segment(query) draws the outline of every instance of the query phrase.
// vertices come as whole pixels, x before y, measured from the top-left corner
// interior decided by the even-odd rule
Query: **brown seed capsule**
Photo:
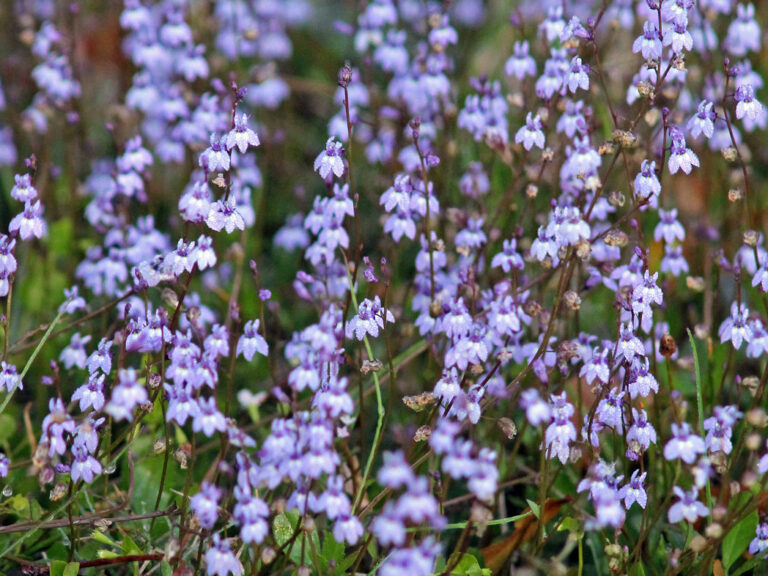
[[[498,420],[499,427],[508,439],[514,439],[518,432],[517,427],[514,422],[510,418],[503,417]]]
[[[430,438],[432,431],[430,427],[425,425],[418,428],[414,434],[413,440],[417,443],[426,441]]]
[[[743,387],[747,389],[747,390],[753,398],[756,394],[760,382],[758,378],[754,376],[749,376],[744,378],[743,378],[741,383]]]
[[[757,247],[759,240],[759,233],[754,230],[746,230],[743,235],[743,241],[746,246],[753,247]]]
[[[620,207],[624,206],[626,199],[624,194],[619,190],[612,190],[609,194],[608,201],[612,206],[616,207]]]
[[[722,150],[722,154],[726,161],[732,162],[736,160],[737,156],[737,152],[736,148],[732,146],[728,146]]]
[[[364,360],[362,366],[360,370],[363,375],[366,375],[372,372],[378,372],[383,368],[383,363],[379,360],[373,359],[375,360]]]
[[[568,309],[575,311],[580,309],[582,301],[580,297],[576,292],[572,290],[567,290],[563,296],[564,302]]]
[[[604,237],[604,241],[606,245],[616,247],[624,247],[628,244],[629,238],[627,234],[622,231],[613,229],[615,230],[609,230]]]
[[[437,318],[441,317],[443,312],[441,303],[437,301],[431,301],[429,309],[431,318]]]
[[[705,287],[705,282],[704,278],[697,276],[686,276],[686,286],[691,290],[697,292],[702,292]]]
[[[425,392],[415,396],[407,396],[403,397],[404,404],[410,409],[416,412],[420,412],[433,405],[437,400],[432,392]]]
[[[669,358],[674,355],[677,350],[677,345],[675,340],[671,334],[665,333],[662,337],[660,341],[659,351],[665,358]]]

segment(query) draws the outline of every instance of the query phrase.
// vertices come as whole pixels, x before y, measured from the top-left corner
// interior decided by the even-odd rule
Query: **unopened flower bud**
[[[347,63],[339,70],[337,83],[340,87],[344,88],[348,87],[351,82],[352,78],[352,70],[349,64]]]
[[[719,539],[723,534],[723,528],[721,524],[715,522],[706,527],[705,531],[705,535],[709,538],[714,539]]]
[[[261,561],[266,565],[270,564],[277,558],[277,553],[275,549],[271,546],[267,546],[262,550],[261,557]]]
[[[746,448],[751,451],[755,451],[760,449],[762,445],[762,438],[760,434],[754,432],[747,435],[745,443]]]
[[[693,552],[698,554],[706,550],[708,544],[707,539],[699,534],[697,534],[690,540],[689,547]]]
[[[767,421],[766,411],[760,407],[756,407],[746,412],[745,418],[749,425],[758,428],[765,428]],[[744,385],[748,379],[753,381],[756,387],[759,383],[758,379],[754,377],[747,377],[742,382]]]

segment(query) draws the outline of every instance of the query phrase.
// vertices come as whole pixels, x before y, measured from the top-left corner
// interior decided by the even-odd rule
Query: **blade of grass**
[[[704,437],[704,419],[703,402],[702,383],[700,361],[694,337],[690,329],[687,330],[693,353],[694,358],[696,390],[699,431],[702,438]],[[708,508],[710,513],[708,517],[708,522],[712,522],[712,517],[713,505],[710,481],[707,476],[706,487],[706,496]]]

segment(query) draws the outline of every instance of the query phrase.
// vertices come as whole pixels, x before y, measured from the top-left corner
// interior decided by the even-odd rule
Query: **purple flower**
[[[218,534],[214,534],[212,544],[205,554],[207,576],[228,576],[231,574],[234,576],[240,576],[243,571],[243,566],[231,550],[228,540],[221,540]]]
[[[217,232],[225,229],[228,234],[231,234],[235,229],[244,230],[245,226],[244,218],[237,208],[235,195],[231,194],[227,200],[220,200],[213,204],[206,218],[206,223],[208,227]]]
[[[236,146],[241,154],[245,154],[249,146],[256,147],[260,145],[259,139],[255,132],[248,127],[248,116],[244,113],[238,118],[235,114],[234,128],[228,134],[226,138],[226,144],[227,150],[231,150]]]
[[[713,103],[703,99],[698,106],[697,113],[688,120],[687,127],[692,136],[696,138],[702,133],[707,139],[713,136],[715,127],[714,122],[716,114],[713,110]]]
[[[220,140],[217,134],[211,134],[210,139],[210,146],[200,155],[199,162],[200,167],[204,169],[206,173],[211,173],[220,171],[225,172],[229,171],[230,167],[230,156],[226,150],[226,140],[223,136]]]
[[[212,437],[215,431],[224,432],[227,427],[227,423],[223,414],[217,409],[215,397],[206,399],[201,398],[198,402],[199,409],[193,417],[193,431],[198,432],[202,431],[206,437]]]
[[[690,174],[694,166],[699,168],[700,164],[698,156],[690,149],[686,147],[686,143],[684,138],[672,140],[668,164],[670,173],[674,174],[681,170],[686,174]]]
[[[684,492],[679,486],[674,486],[673,490],[679,501],[672,505],[668,511],[668,518],[670,523],[679,523],[684,519],[691,523],[695,522],[698,518],[709,516],[709,509],[702,503],[698,501],[696,491]]]
[[[552,412],[549,405],[540,396],[538,390],[533,387],[522,392],[520,402],[520,406],[526,410],[526,417],[532,426],[538,426],[545,423],[550,423],[552,416]]]
[[[706,449],[704,441],[698,436],[691,432],[688,423],[683,423],[679,425],[672,423],[672,430],[673,438],[668,441],[664,448],[664,458],[670,461],[679,458],[687,464],[693,464],[699,454],[703,454]]]
[[[529,53],[529,44],[527,40],[514,42],[513,54],[507,61],[505,67],[507,75],[513,76],[520,80],[528,76],[536,76],[536,63]]]
[[[190,499],[190,507],[199,521],[202,528],[209,530],[213,528],[218,518],[218,508],[219,502],[222,496],[222,492],[216,485],[206,481],[202,483],[199,493]]]
[[[254,355],[258,352],[262,356],[268,356],[268,345],[264,338],[258,333],[260,321],[257,319],[246,322],[243,332],[238,342],[236,351],[237,355],[243,355],[248,361],[252,360]]]
[[[588,65],[582,64],[582,59],[576,55],[570,62],[570,69],[564,84],[571,93],[575,93],[578,89],[589,90],[589,76],[588,76],[590,69]]]
[[[627,511],[637,501],[641,508],[645,509],[647,504],[647,494],[644,485],[647,471],[638,476],[640,470],[635,470],[632,474],[629,482],[619,490],[619,497],[624,500],[624,504]]]
[[[62,455],[65,453],[67,444],[63,434],[70,435],[74,433],[76,426],[75,422],[67,412],[64,402],[59,398],[51,398],[49,402],[49,412],[44,419],[42,425],[42,442],[47,442],[49,447],[48,455],[52,458],[55,454]]]
[[[0,478],[4,478],[8,477],[10,464],[11,462],[5,453],[0,453]]]
[[[2,361],[0,364],[0,388],[4,387],[8,393],[12,393],[17,389],[23,389],[23,384],[17,371],[16,366]]]
[[[731,305],[731,315],[723,321],[719,329],[718,334],[722,343],[729,341],[733,344],[734,348],[738,350],[745,341],[748,345],[751,341],[753,336],[753,332],[748,319],[749,311],[744,303],[733,302]]]
[[[633,423],[628,432],[626,438],[628,445],[632,445],[636,443],[639,449],[636,453],[647,450],[650,445],[656,443],[657,439],[657,434],[652,424],[648,421],[648,417],[645,410],[632,408],[633,418]]]
[[[515,138],[515,142],[519,144],[522,143],[524,148],[529,151],[534,145],[543,150],[545,143],[545,136],[542,129],[541,121],[539,115],[534,116],[529,111],[526,118],[526,124],[517,131]]]
[[[726,454],[730,454],[732,447],[731,437],[732,435],[732,429],[742,414],[735,405],[729,406],[716,406],[714,409],[714,416],[706,419],[703,424],[704,428],[707,432],[705,439],[707,448],[711,453],[721,451]]]
[[[643,34],[634,41],[632,51],[636,53],[640,52],[645,60],[660,60],[662,53],[662,44],[656,24],[650,21],[644,22]]]
[[[100,462],[86,451],[83,447],[75,446],[73,452],[75,459],[71,466],[71,481],[77,482],[82,479],[85,483],[92,483],[95,477],[102,473],[102,466]]]
[[[327,140],[325,150],[318,155],[314,162],[314,169],[323,179],[327,179],[332,172],[337,178],[341,178],[344,173],[343,149],[342,144],[332,137]]]
[[[340,543],[345,542],[351,545],[355,545],[363,534],[363,527],[358,518],[352,515],[343,515],[335,520],[333,531],[333,535],[335,540]]]
[[[377,294],[373,300],[365,299],[361,302],[358,308],[358,313],[349,320],[345,330],[347,338],[351,338],[354,335],[357,340],[362,341],[367,334],[374,338],[379,336],[379,330],[383,330],[385,326],[385,322],[395,323],[394,316],[390,310],[382,308],[380,299]]]
[[[79,401],[79,408],[84,413],[90,406],[95,411],[99,411],[104,407],[105,401],[103,386],[105,378],[105,374],[95,374],[89,376],[88,382],[76,389],[72,396],[72,401]]]
[[[552,395],[554,418],[546,430],[545,435],[545,444],[547,451],[547,457],[551,459],[557,457],[564,465],[567,461],[570,453],[570,444],[577,439],[576,429],[570,419],[574,411],[573,407],[566,399],[565,392],[559,395]]]
[[[13,218],[10,223],[8,231],[12,234],[18,234],[22,240],[26,240],[32,237],[41,238],[47,234],[47,226],[42,216],[43,210],[39,200],[29,201],[25,203],[24,211]]]
[[[595,414],[598,421],[605,426],[610,427],[620,433],[623,429],[623,404],[622,400],[625,393],[614,388],[608,392],[607,396],[600,400]]]
[[[762,522],[757,525],[755,538],[750,543],[748,553],[755,555],[759,554],[763,555],[768,548],[768,523]]]
[[[26,203],[31,201],[37,198],[38,192],[31,181],[31,176],[28,174],[20,175],[18,174],[14,176],[15,184],[11,190],[10,194],[15,200]]]
[[[134,409],[140,405],[148,402],[148,396],[145,387],[139,384],[137,375],[135,370],[131,368],[129,369],[120,369],[118,377],[118,384],[113,388],[111,398],[104,411],[109,414],[116,420],[125,420],[132,421]]]

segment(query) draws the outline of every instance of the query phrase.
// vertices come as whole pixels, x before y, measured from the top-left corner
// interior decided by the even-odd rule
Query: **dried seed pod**
[[[503,417],[498,419],[498,425],[499,427],[507,438],[507,439],[511,440],[515,438],[518,432],[516,424],[510,419],[506,417]]]
[[[413,441],[417,443],[426,441],[430,438],[432,431],[430,427],[425,425],[418,428],[414,434]]]
[[[665,333],[662,337],[660,341],[659,350],[662,355],[667,359],[674,355],[677,351],[677,344],[673,336],[669,333]]]
[[[403,403],[410,409],[416,412],[420,412],[423,411],[436,403],[437,399],[432,392],[424,392],[415,396],[407,396],[403,397]]]

